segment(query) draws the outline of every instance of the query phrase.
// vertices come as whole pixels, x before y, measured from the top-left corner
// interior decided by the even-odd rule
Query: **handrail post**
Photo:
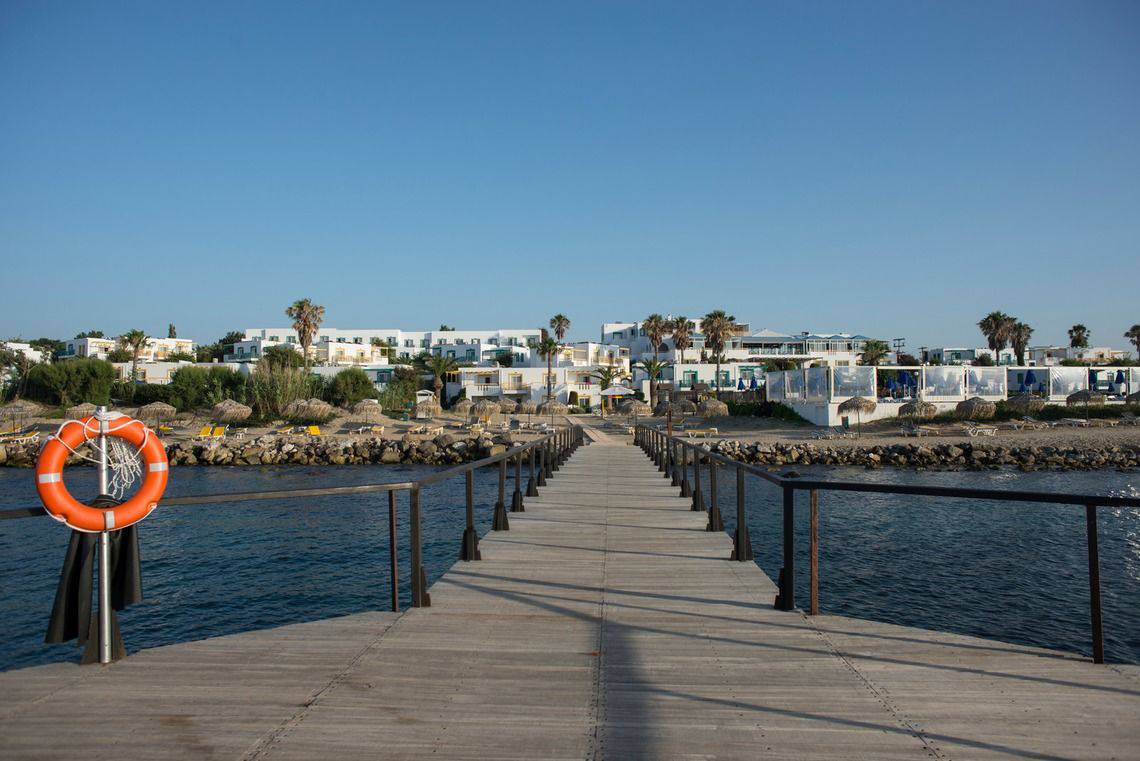
[[[1098,543],[1097,508],[1095,504],[1088,504],[1086,508],[1086,521],[1088,556],[1088,566],[1090,597],[1090,610],[1093,646],[1093,661],[1097,664],[1104,664],[1104,641],[1101,602],[1099,551]]]
[[[746,521],[745,506],[745,475],[742,467],[736,466],[736,500],[737,504],[736,517],[736,526],[732,552],[730,559],[742,562],[755,560],[751,544],[750,537]]]
[[[535,446],[528,446],[528,462],[529,474],[526,492],[526,497],[538,497],[536,478],[535,451]]]
[[[662,449],[663,473],[663,477],[668,479],[672,478],[673,465],[672,460],[673,454],[671,444],[666,433],[659,433]]]
[[[537,441],[535,445],[536,453],[538,460],[538,470],[536,483],[539,488],[547,486],[546,478],[547,474],[547,455],[545,441]]]
[[[506,459],[499,460],[498,487],[498,498],[495,504],[493,512],[492,531],[509,531],[509,522],[505,506]]]
[[[709,463],[710,499],[708,507],[708,519],[706,530],[710,532],[724,532],[724,526],[719,506],[718,479],[717,474],[718,470],[718,466],[714,459],[710,457]]]
[[[390,566],[391,604],[392,611],[399,612],[398,557],[397,550],[397,496],[395,490],[389,490],[388,494]]]
[[[670,449],[671,471],[670,475],[671,481],[671,486],[676,487],[681,487],[681,470],[680,459],[678,452],[680,445],[675,440],[670,440],[669,445]]]
[[[693,481],[691,510],[699,512],[704,511],[704,506],[703,495],[701,486],[700,469],[701,452],[698,446],[693,448],[693,473],[694,477]]]
[[[779,591],[775,603],[775,607],[781,610],[788,611],[794,610],[795,606],[794,571],[794,524],[795,490],[790,486],[784,485],[783,490],[783,566],[780,571],[779,578]]]
[[[683,443],[680,444],[681,458],[681,466],[682,475],[681,490],[680,494],[682,498],[687,498],[692,497],[693,493],[689,477],[688,459],[689,455],[688,447]]]
[[[819,598],[819,520],[818,493],[816,489],[810,489],[810,533],[809,537],[810,553],[810,600],[809,615],[818,615],[820,611]]]
[[[430,607],[431,603],[427,587],[426,573],[423,565],[422,554],[422,524],[420,499],[421,495],[419,488],[413,488],[410,493],[410,529],[411,549],[410,568],[412,579],[412,607]]]
[[[465,474],[466,519],[466,523],[461,544],[460,560],[471,561],[481,560],[481,555],[478,545],[478,536],[474,523],[474,510],[473,469],[468,469]]]
[[[524,512],[525,510],[521,485],[522,477],[522,471],[521,467],[522,461],[522,454],[520,451],[514,459],[515,467],[514,490],[512,496],[511,512]]]
[[[559,459],[558,442],[559,432],[554,432],[550,441],[551,453],[551,475],[559,469],[560,463]]]

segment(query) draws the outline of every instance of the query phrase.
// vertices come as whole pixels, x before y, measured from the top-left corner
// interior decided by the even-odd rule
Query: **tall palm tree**
[[[560,348],[560,343],[543,329],[541,339],[536,346],[539,356],[545,358],[547,362],[547,374],[546,378],[547,386],[547,401],[553,399],[553,379],[552,366],[553,360]]]
[[[325,310],[323,306],[313,304],[310,299],[306,298],[295,302],[285,310],[286,315],[294,320],[292,327],[297,333],[299,342],[302,348],[305,370],[309,371],[310,363],[309,349],[324,317]]]
[[[875,339],[871,339],[865,342],[862,354],[862,365],[876,365],[884,359],[889,352],[890,349],[886,342]]]
[[[458,363],[455,358],[438,354],[429,354],[425,353],[417,357],[417,366],[421,371],[429,373],[433,376],[433,390],[442,408],[443,402],[442,391],[444,387],[446,376],[457,371]]]
[[[715,395],[718,400],[721,382],[721,367],[724,349],[736,326],[735,317],[727,314],[724,310],[714,310],[705,315],[701,322],[701,331],[705,338],[705,346],[712,351],[716,368],[715,387],[716,391]]]
[[[642,329],[653,345],[653,349],[654,359],[659,359],[659,351],[660,345],[666,334],[670,328],[669,322],[660,314],[654,313],[646,317],[642,324]]]
[[[1089,340],[1090,332],[1088,328],[1082,324],[1075,324],[1068,330],[1068,334],[1071,348],[1087,348],[1089,344]]]
[[[559,313],[552,317],[549,322],[550,329],[553,331],[557,341],[561,342],[563,339],[571,324],[571,320],[563,314]]]
[[[1140,357],[1140,324],[1134,324],[1124,335],[1123,337],[1127,338],[1137,348],[1138,357]]]
[[[168,335],[167,337],[172,339],[177,338],[177,331],[176,326],[172,323],[168,323]]]
[[[620,365],[612,365],[600,366],[592,372],[590,377],[598,381],[601,386],[602,390],[609,388],[625,376],[625,372]],[[601,396],[601,409],[602,417],[604,417],[607,397]]]
[[[137,367],[139,357],[148,340],[148,337],[145,332],[139,329],[133,329],[119,336],[119,343],[121,347],[130,351],[132,356],[132,381],[137,380]]]
[[[977,323],[980,330],[986,338],[988,346],[994,353],[995,362],[1000,362],[1000,352],[1009,344],[1011,337],[1011,331],[1016,319],[1000,311],[993,311]]]
[[[1034,329],[1027,324],[1019,321],[1015,321],[1010,330],[1010,342],[1015,353],[1018,365],[1023,365],[1025,361],[1025,353]]]
[[[692,346],[692,324],[688,317],[682,316],[674,318],[671,325],[672,337],[675,349],[679,352],[679,364],[684,364],[684,351]]]
[[[650,406],[655,408],[656,404],[658,383],[662,373],[671,363],[666,360],[662,360],[655,358],[643,360],[637,363],[638,366],[645,370],[650,380]]]

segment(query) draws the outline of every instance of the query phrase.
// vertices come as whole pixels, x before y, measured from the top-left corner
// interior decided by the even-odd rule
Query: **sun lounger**
[[[1089,427],[1089,421],[1079,418],[1064,418],[1053,423],[1053,427]]]
[[[39,440],[39,432],[30,432],[32,433],[14,434],[10,434],[0,438],[0,443],[7,445],[14,445],[33,443]]]
[[[319,426],[315,425],[306,426],[305,433],[311,436],[318,437],[323,435]]]
[[[1140,420],[1137,416],[1130,412],[1126,412],[1120,417],[1120,422],[1126,425],[1140,425]]]
[[[685,432],[690,439],[696,438],[697,436],[701,436],[704,438],[708,438],[713,435],[719,435],[718,429],[714,427],[700,429],[698,428],[690,429]]]
[[[998,433],[998,428],[992,425],[984,424],[967,426],[967,434],[972,437],[983,436],[994,436]]]
[[[1036,430],[1048,428],[1051,426],[1048,422],[1041,421],[1029,416],[1025,416],[1021,419],[1025,427]]]
[[[205,425],[207,426],[202,426],[200,430],[197,435],[198,438],[211,438],[213,434],[213,426],[209,425]]]
[[[440,425],[436,425],[438,426],[425,427],[424,433],[430,436],[436,436],[441,435],[444,431],[444,426]]]

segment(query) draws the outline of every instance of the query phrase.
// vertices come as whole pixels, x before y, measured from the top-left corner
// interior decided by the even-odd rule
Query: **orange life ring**
[[[70,421],[62,426],[57,435],[49,439],[40,453],[36,468],[36,487],[46,511],[54,518],[79,531],[92,532],[120,529],[142,520],[155,508],[165,489],[168,478],[168,460],[163,446],[157,436],[138,420],[122,416],[101,421],[93,415],[80,421]],[[105,435],[122,439],[136,447],[144,464],[144,479],[139,489],[129,500],[112,508],[95,508],[77,501],[67,490],[63,481],[63,468],[69,454],[85,442],[98,437],[101,424]]]

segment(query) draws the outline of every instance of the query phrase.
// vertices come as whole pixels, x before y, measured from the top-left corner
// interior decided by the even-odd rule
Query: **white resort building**
[[[119,338],[98,338],[87,337],[66,340],[64,349],[59,359],[90,358],[107,359],[109,353],[121,346]],[[149,337],[139,356],[140,362],[156,362],[163,361],[171,355],[182,354],[193,355],[196,345],[193,340],[181,338]]]

